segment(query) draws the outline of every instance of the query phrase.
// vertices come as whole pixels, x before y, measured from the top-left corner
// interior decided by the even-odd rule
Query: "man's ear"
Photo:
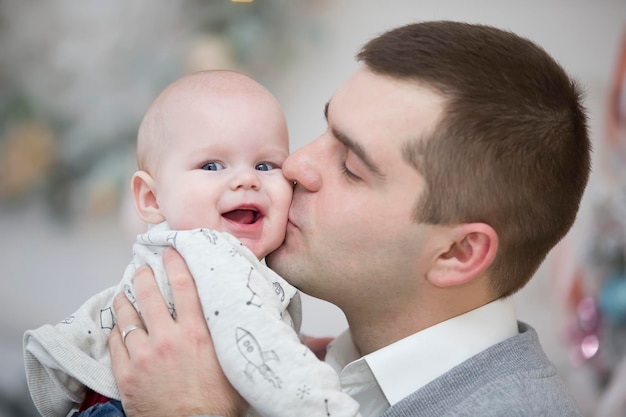
[[[426,274],[428,281],[435,286],[444,287],[468,283],[487,269],[495,258],[498,247],[498,235],[492,227],[483,223],[467,223],[454,227],[451,231],[451,242],[447,250],[441,253]]]
[[[131,191],[133,198],[135,207],[138,214],[142,220],[148,223],[155,224],[159,223],[165,220],[163,215],[161,214],[156,194],[155,182],[151,175],[144,171],[137,171],[133,176],[131,182]]]

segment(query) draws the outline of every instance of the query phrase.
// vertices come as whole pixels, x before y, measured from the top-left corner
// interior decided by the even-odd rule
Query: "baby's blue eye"
[[[255,167],[256,170],[263,171],[269,171],[275,168],[275,167],[273,164],[265,162],[261,162],[263,163],[258,163]]]
[[[201,166],[201,169],[211,171],[217,171],[221,170],[225,168],[220,162],[212,161]]]

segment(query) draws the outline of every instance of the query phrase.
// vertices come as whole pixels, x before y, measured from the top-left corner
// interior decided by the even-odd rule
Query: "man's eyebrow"
[[[368,170],[377,176],[382,178],[384,175],[380,169],[376,165],[361,145],[353,140],[347,135],[334,127],[330,127],[333,136],[356,155],[361,160]],[[327,121],[328,119],[328,114],[329,102],[327,102],[324,109],[324,115]]]

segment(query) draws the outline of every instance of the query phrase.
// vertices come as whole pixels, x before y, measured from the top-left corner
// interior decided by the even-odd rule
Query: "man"
[[[552,247],[568,232],[574,220],[590,171],[590,143],[579,89],[552,58],[536,45],[513,34],[490,27],[453,22],[428,22],[396,28],[368,42],[359,54],[360,68],[336,91],[325,108],[328,131],[284,161],[283,175],[296,182],[285,243],[267,259],[270,266],[303,291],[338,305],[346,315],[351,330],[330,345],[326,360],[339,370],[343,389],[360,402],[362,416],[577,416],[581,414],[539,345],[536,332],[528,325],[516,321],[510,297],[527,283]],[[246,407],[219,374],[188,272],[176,254],[169,254],[169,271],[177,305],[187,305],[174,322],[169,316],[146,269],[136,276],[138,296],[148,331],[133,332],[124,345],[115,331],[110,340],[116,375],[129,415],[187,416],[197,414],[237,415]],[[120,330],[139,321],[138,316],[124,299],[116,303]],[[163,401],[159,393],[176,383],[181,396]]]

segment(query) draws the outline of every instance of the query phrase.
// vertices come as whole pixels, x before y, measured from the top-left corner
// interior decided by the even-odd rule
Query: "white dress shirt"
[[[518,333],[517,321],[513,300],[509,298],[496,301],[423,330],[367,355],[361,357],[353,343],[349,329],[336,338],[329,346],[326,361],[338,372],[343,391],[350,395],[359,402],[361,417],[377,417],[389,407],[464,361],[486,349]]]

